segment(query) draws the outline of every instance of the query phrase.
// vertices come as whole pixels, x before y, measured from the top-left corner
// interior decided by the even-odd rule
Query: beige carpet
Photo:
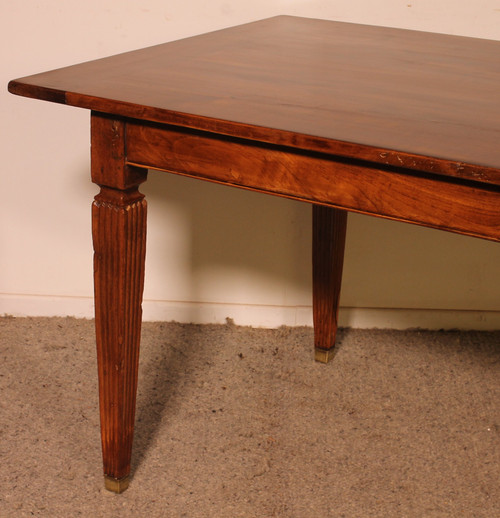
[[[356,517],[500,517],[500,333],[412,332],[343,330],[339,352],[331,365],[321,365],[312,361],[312,330],[308,328],[254,329],[229,325],[214,326],[149,323],[144,325],[132,483],[123,495],[112,494],[102,489],[93,322],[73,319],[16,318],[0,318],[0,517],[185,517],[189,518],[282,517],[305,518]]]

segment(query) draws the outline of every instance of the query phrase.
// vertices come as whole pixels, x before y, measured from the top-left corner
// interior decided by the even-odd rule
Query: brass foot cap
[[[335,348],[329,349],[330,350],[315,348],[315,360],[322,363],[326,363],[330,362],[333,358],[336,352]]]
[[[108,490],[119,494],[123,492],[128,488],[129,484],[129,476],[126,476],[120,479],[117,479],[106,475],[104,476],[105,488]]]

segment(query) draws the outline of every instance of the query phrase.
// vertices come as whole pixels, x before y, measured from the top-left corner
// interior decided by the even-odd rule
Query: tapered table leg
[[[143,195],[137,190],[137,185],[146,178],[146,172],[128,167],[124,159],[124,124],[93,114],[92,121],[92,180],[101,186],[101,192],[96,196],[92,209],[92,226],[94,251],[95,318],[103,463],[106,489],[120,493],[127,488],[130,469],[134,424],[142,311],[141,307],[144,275],[146,224],[146,203]]]
[[[333,358],[335,349],[335,341],[338,324],[338,314],[344,255],[347,220],[347,211],[313,204],[313,319],[314,325],[315,359],[326,364]]]

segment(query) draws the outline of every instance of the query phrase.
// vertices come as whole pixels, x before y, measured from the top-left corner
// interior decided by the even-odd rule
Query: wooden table
[[[313,303],[316,360],[329,361],[334,349],[348,210],[499,241],[500,237],[500,42],[292,17],[281,16],[16,80],[8,84],[11,93],[91,109],[91,179],[102,188],[94,200],[92,227],[94,247],[95,303],[102,443],[106,488],[120,492],[128,485],[134,421],[146,237],[146,201],[138,189],[150,168],[313,203]]]

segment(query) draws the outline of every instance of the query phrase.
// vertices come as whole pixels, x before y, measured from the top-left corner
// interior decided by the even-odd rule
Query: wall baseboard
[[[312,310],[310,306],[280,306],[167,301],[145,300],[143,304],[143,321],[173,321],[185,323],[225,323],[228,318],[238,325],[269,328],[274,328],[282,326],[312,326]],[[406,329],[417,328],[427,329],[500,330],[500,311],[421,309],[383,308],[359,308],[341,307],[339,321],[341,327]],[[69,316],[89,319],[93,318],[93,297],[77,297],[0,294],[0,315],[9,315],[17,317],[40,316],[46,317],[59,316]]]

